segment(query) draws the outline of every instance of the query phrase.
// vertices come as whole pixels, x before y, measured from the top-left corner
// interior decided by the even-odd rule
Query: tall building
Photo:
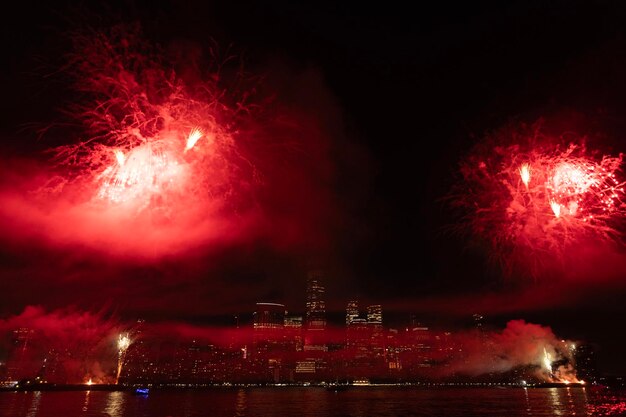
[[[327,351],[328,348],[325,340],[326,316],[326,308],[324,298],[325,288],[322,284],[322,280],[324,276],[323,270],[318,269],[309,271],[307,276],[306,297],[305,328],[304,346],[303,347],[305,351]]]
[[[360,313],[359,312],[358,305],[358,301],[354,300],[348,302],[346,309],[346,325],[349,326],[355,319],[359,318]]]
[[[306,300],[306,325],[308,330],[320,330],[326,328],[326,310],[324,298],[325,289],[320,280],[323,278],[323,273],[320,269],[314,271],[310,271],[307,278]]]
[[[292,346],[295,351],[303,351],[303,341],[302,328],[303,316],[290,315],[289,316],[285,316],[284,325],[286,342]]]
[[[484,316],[483,316],[480,314],[476,313],[472,315],[473,323],[474,321],[474,326],[477,330],[482,331],[484,331]]]
[[[355,357],[362,357],[366,356],[369,350],[370,342],[370,329],[365,318],[358,318],[353,319],[347,328],[346,337],[347,348],[350,349]]]
[[[382,327],[382,306],[380,305],[371,305],[367,307],[367,321],[369,324]]]
[[[276,303],[256,303],[256,310],[253,314],[253,352],[258,355],[279,351],[284,348],[284,328],[286,311],[285,305]]]
[[[285,316],[284,323],[285,328],[288,329],[294,329],[301,330],[302,328],[302,323],[303,319],[302,316],[292,315],[287,315],[289,316]]]
[[[24,327],[16,329],[12,333],[11,346],[9,350],[8,359],[6,364],[9,378],[15,381],[26,378],[34,378],[41,366],[41,362],[36,357],[36,350],[32,348],[35,341],[36,335],[33,329]]]
[[[596,380],[598,376],[597,371],[597,361],[596,352],[597,348],[594,344],[588,343],[581,343],[572,346],[573,355],[575,362],[576,373],[578,379],[583,381],[592,382]]]
[[[253,326],[255,330],[264,330],[281,329],[284,327],[286,310],[285,309],[285,305],[276,303],[256,303],[256,310],[253,314]]]
[[[384,353],[384,336],[382,320],[382,305],[371,305],[367,307],[367,324],[370,329],[370,349],[375,356],[382,356]]]

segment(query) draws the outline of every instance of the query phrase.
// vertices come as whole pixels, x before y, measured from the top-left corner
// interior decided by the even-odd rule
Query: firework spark
[[[467,215],[463,226],[473,234],[488,241],[496,258],[509,274],[526,270],[534,277],[541,275],[548,264],[554,267],[554,259],[564,266],[568,257],[576,257],[575,251],[586,245],[620,243],[620,225],[626,211],[624,202],[624,183],[618,176],[622,162],[622,156],[598,156],[597,152],[589,152],[582,139],[564,143],[534,131],[522,140],[519,135],[511,135],[516,141],[511,144],[494,143],[494,139],[502,141],[507,132],[485,139],[461,165],[461,172],[464,179],[455,203],[464,208]]]
[[[543,365],[547,371],[551,373],[552,371],[552,360],[551,356],[547,351],[545,347],[543,349],[544,354],[543,359]]]
[[[185,186],[186,176],[192,169],[191,164],[184,160],[182,155],[194,147],[203,134],[200,129],[194,128],[188,135],[185,147],[174,138],[170,137],[155,139],[130,150],[127,155],[118,149],[114,151],[116,162],[112,161],[99,176],[102,182],[97,196],[113,203],[136,202],[143,202],[144,206],[152,201],[155,196],[160,196],[167,193],[171,189],[179,189]]]
[[[528,187],[530,181],[531,175],[531,169],[528,163],[523,163],[519,169],[521,178],[523,183],[524,183],[525,187]]]
[[[131,150],[127,156],[118,157],[121,153],[116,153],[118,163],[113,163],[102,172],[102,182],[97,196],[113,203],[134,202],[142,202],[147,205],[153,197],[167,192],[170,187],[178,187],[185,179],[185,174],[188,167],[169,149],[158,143],[142,145]]]
[[[126,158],[124,153],[120,150],[115,150],[114,153],[116,157],[117,163],[118,161],[119,166],[123,166]]]
[[[203,132],[199,129],[198,128],[194,128],[190,133],[187,139],[186,145],[184,151],[185,152],[186,152],[193,148],[199,139],[203,136]]]

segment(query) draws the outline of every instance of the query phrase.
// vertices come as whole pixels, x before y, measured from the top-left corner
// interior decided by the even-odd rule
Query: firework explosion
[[[166,51],[143,40],[139,27],[120,26],[106,31],[73,33],[74,48],[65,71],[71,76],[78,94],[74,100],[66,102],[65,109],[72,125],[81,127],[64,133],[63,144],[49,149],[53,165],[39,176],[31,175],[24,183],[3,193],[5,216],[24,219],[26,228],[38,229],[55,240],[85,244],[124,255],[156,257],[212,242],[227,242],[256,233],[263,216],[259,208],[259,197],[263,176],[257,167],[252,146],[260,147],[260,137],[270,146],[276,146],[284,137],[271,141],[260,126],[261,103],[249,104],[252,94],[247,90],[258,83],[258,78],[248,76],[238,67],[225,69],[232,56],[221,57],[217,47],[210,48],[211,61],[202,65],[181,55],[172,57]],[[197,73],[190,75],[186,68],[197,68]],[[19,188],[29,188],[28,193],[22,194]]]
[[[56,159],[66,170],[65,182],[86,187],[88,201],[107,208],[117,208],[134,216],[159,211],[170,220],[193,198],[196,204],[210,203],[215,208],[221,204],[234,202],[232,196],[242,191],[241,177],[243,164],[251,173],[255,169],[242,157],[233,137],[232,126],[238,113],[225,103],[227,94],[236,95],[231,91],[224,91],[215,68],[207,80],[187,82],[163,61],[155,48],[142,42],[138,29],[116,28],[109,34],[74,35],[76,53],[71,60],[76,71],[77,89],[87,94],[89,99],[72,108],[72,114],[79,117],[87,128],[89,136],[78,142],[55,148]],[[236,104],[243,110],[246,104],[241,101]]]
[[[118,339],[117,348],[118,346],[118,358],[117,371],[115,383],[118,384],[126,354],[126,353],[132,342],[128,335],[129,334],[119,334]]]
[[[564,354],[557,350],[556,351],[563,358],[560,360],[554,360],[553,355],[549,353],[545,346],[543,350],[542,368],[549,382],[557,382],[566,384],[575,383],[584,384],[584,381],[578,379],[576,376],[575,370],[571,363],[573,354],[575,347],[562,349],[566,353]],[[562,346],[566,345],[565,344],[564,340],[561,345]]]
[[[122,25],[107,29],[78,31],[69,37],[74,46],[62,71],[57,71],[72,92],[60,104],[66,116],[40,130],[42,138],[59,145],[47,148],[48,161],[10,159],[2,164],[3,181],[0,185],[0,225],[10,231],[3,236],[13,241],[38,236],[44,246],[77,246],[127,259],[154,262],[169,256],[185,256],[201,249],[216,249],[262,238],[280,249],[302,244],[320,246],[327,244],[328,229],[319,224],[335,221],[334,168],[336,128],[340,121],[333,116],[332,99],[318,74],[251,74],[244,70],[240,56],[214,43],[202,45],[195,42],[171,41],[166,48],[145,40],[140,27]]]
[[[624,182],[618,177],[623,156],[601,156],[587,150],[584,139],[576,138],[567,141],[562,137],[557,139],[543,134],[535,125],[532,132],[519,132],[503,129],[476,146],[468,157],[461,163],[462,184],[456,192],[455,201],[466,213],[464,229],[489,242],[496,259],[507,273],[525,271],[536,278],[555,266],[555,261],[563,267],[587,245],[619,244],[621,237],[620,226],[626,207],[623,202]]]

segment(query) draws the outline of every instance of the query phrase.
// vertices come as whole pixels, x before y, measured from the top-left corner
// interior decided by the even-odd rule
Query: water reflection
[[[340,416],[367,417],[375,415],[380,417],[413,416],[458,417],[470,416],[493,417],[583,416],[606,417],[626,416],[626,391],[572,388],[484,389],[424,389],[372,388],[354,389],[338,393],[328,391],[322,388],[246,388],[231,390],[217,389],[155,392],[149,396],[134,396],[126,392],[83,391],[53,392],[0,393],[0,416],[43,417],[89,416],[126,417],[166,416],[181,417],[246,417],[250,416],[277,417],[325,417]]]
[[[107,398],[107,402],[105,410],[105,413],[112,417],[120,417],[123,415],[125,398],[124,393],[120,391],[113,391],[115,392],[110,392]]]
[[[559,389],[555,388],[549,388],[549,398],[551,401],[552,407],[551,407],[555,414],[559,416],[564,414],[563,413],[563,407],[560,396]]]
[[[90,390],[86,391],[84,404],[83,405],[82,411],[85,412],[88,410],[89,401],[90,397]]]
[[[572,395],[572,394],[570,387],[566,388],[566,394],[567,406],[568,414],[572,415],[576,414],[575,410],[574,399]]]
[[[244,389],[240,389],[237,393],[235,407],[235,417],[242,417],[246,416],[247,402],[247,394],[245,390]]]
[[[37,414],[39,410],[39,404],[41,400],[41,391],[36,391],[32,394],[32,398],[30,406],[27,414],[26,417],[35,417]]]
[[[189,417],[193,415],[194,413],[193,392],[187,392],[185,396],[183,407],[184,410],[183,415],[185,417]]]
[[[528,388],[524,387],[524,392],[526,404],[526,409],[528,416],[533,415],[528,390]]]
[[[603,392],[593,397],[595,398],[587,404],[587,411],[589,415],[598,416],[622,416],[626,415],[626,401],[624,398],[624,394],[622,391],[620,397],[609,392]]]
[[[8,414],[6,415],[16,415],[15,408],[16,410],[16,403],[18,395],[22,395],[22,393],[19,393],[15,392],[11,394],[10,400],[6,408]],[[2,409],[0,409],[0,411],[5,411]]]

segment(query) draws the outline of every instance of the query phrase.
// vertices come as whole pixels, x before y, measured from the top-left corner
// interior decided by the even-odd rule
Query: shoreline
[[[114,384],[36,384],[20,387],[0,387],[0,392],[64,391],[124,391],[132,393],[138,388],[147,388],[160,391],[187,390],[234,389],[267,388],[321,388],[333,391],[374,388],[412,388],[431,389],[454,388],[474,389],[479,388],[506,389],[538,389],[545,388],[606,389],[610,387],[579,384],[575,383],[570,384],[558,383],[541,383],[532,385],[487,383],[383,383],[357,384],[337,384],[333,383],[327,384],[233,384],[188,384],[164,385],[147,383],[149,384],[118,385]]]

